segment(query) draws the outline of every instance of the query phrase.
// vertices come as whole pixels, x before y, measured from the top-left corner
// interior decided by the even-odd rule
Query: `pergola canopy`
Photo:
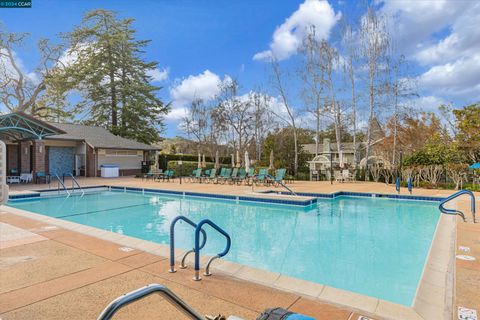
[[[368,159],[368,164],[371,165],[379,165],[385,168],[391,167],[391,165],[389,161],[380,156],[369,156]],[[360,161],[359,166],[363,168],[366,167],[367,162],[367,158],[364,158]]]
[[[0,116],[0,140],[7,140],[17,141],[26,140],[41,140],[45,137],[53,135],[64,134],[65,132],[41,120],[35,118],[22,112],[15,112]]]

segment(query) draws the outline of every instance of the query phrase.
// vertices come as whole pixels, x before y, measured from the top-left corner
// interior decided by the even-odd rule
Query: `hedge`
[[[169,161],[177,161],[181,160],[185,163],[186,162],[195,162],[198,166],[198,154],[196,155],[182,154],[184,155],[174,154],[160,154],[158,161],[160,170],[161,169],[167,169]],[[230,165],[231,163],[231,157],[219,157],[219,163],[221,164]],[[211,157],[205,155],[205,159],[207,163],[208,162],[214,163],[215,159]],[[203,156],[202,159],[203,161]]]
[[[174,170],[175,172],[175,176],[190,176],[192,173],[192,171],[198,168],[198,160],[196,161],[183,161],[182,159],[182,165],[178,165],[178,161],[169,161],[167,165],[168,170]],[[214,163],[212,162],[206,162],[206,168],[202,169],[206,170],[210,169],[214,167]]]

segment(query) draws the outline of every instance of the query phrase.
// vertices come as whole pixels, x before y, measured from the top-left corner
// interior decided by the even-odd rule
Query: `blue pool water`
[[[304,207],[213,199],[127,192],[102,192],[83,196],[57,197],[16,201],[10,201],[8,205],[14,207],[159,243],[169,243],[169,224],[177,215],[184,215],[197,222],[204,218],[209,218],[227,231],[232,237],[232,249],[224,259],[239,263],[387,300],[409,306],[413,300],[440,213],[435,203],[431,202],[357,197],[339,197],[332,199],[318,199],[318,203],[308,207]],[[180,222],[176,236],[176,246],[186,249],[193,247],[193,233],[190,226]],[[211,255],[222,251],[225,244],[223,237],[207,227],[208,239],[204,252]]]

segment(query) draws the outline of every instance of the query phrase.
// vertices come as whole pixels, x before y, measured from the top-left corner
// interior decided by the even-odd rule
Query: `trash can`
[[[101,165],[101,177],[106,178],[112,178],[119,177],[119,166],[114,164],[105,164]]]

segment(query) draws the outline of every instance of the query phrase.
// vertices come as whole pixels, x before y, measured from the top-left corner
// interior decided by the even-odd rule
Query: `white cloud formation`
[[[406,54],[410,54],[422,49],[432,41],[432,34],[440,31],[449,26],[457,19],[459,15],[467,10],[472,3],[471,1],[457,1],[441,0],[429,1],[395,0],[383,0],[377,1],[383,5],[380,12],[388,17],[389,23],[398,45]]]
[[[382,0],[383,7],[379,11],[388,15],[392,28],[392,32],[400,48],[407,54],[410,59],[427,68],[425,72],[418,77],[418,82],[422,91],[427,90],[435,96],[439,95],[467,101],[473,101],[480,98],[480,53],[480,29],[478,25],[478,18],[480,14],[480,1],[452,1],[444,0],[430,1]]]
[[[216,74],[206,69],[204,72],[197,75],[191,75],[183,79],[177,79],[174,86],[170,90],[170,95],[172,99],[172,108],[170,112],[167,116],[167,119],[174,120],[178,120],[184,117],[186,113],[186,108],[190,103],[196,99],[201,99],[206,102],[214,99],[220,91],[220,85],[227,81],[231,81],[231,78],[227,75],[222,79]]]
[[[467,58],[461,58],[452,62],[434,66],[419,77],[419,84],[429,89],[437,91],[454,96],[467,98],[469,101],[480,99],[480,53]]]
[[[181,120],[188,115],[188,109],[184,107],[178,107],[176,108],[172,108],[165,118],[168,120],[175,121]]]
[[[274,57],[279,60],[285,60],[296,53],[311,26],[315,26],[315,34],[317,39],[328,39],[332,29],[341,17],[341,13],[336,14],[330,4],[325,0],[306,0],[290,17],[286,19],[284,23],[276,28],[269,50],[263,51],[255,54],[253,60],[265,60]]]
[[[160,68],[154,68],[156,69],[151,69],[147,71],[147,76],[149,76],[153,79],[150,80],[153,82],[161,82],[167,80],[169,76],[169,68],[165,68],[162,70],[158,69]]]
[[[409,102],[413,107],[419,111],[430,112],[438,112],[438,108],[439,106],[449,104],[443,98],[435,96],[425,96],[414,99],[413,100]]]

